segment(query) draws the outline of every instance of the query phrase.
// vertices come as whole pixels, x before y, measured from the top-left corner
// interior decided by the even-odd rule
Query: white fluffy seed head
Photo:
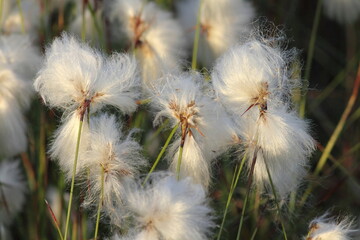
[[[1,187],[0,196],[1,201],[0,208],[0,225],[6,225],[10,224],[14,216],[21,210],[23,205],[25,201],[26,185],[23,175],[20,168],[20,160],[5,160],[0,163],[0,189]]]
[[[291,100],[291,94],[294,87],[299,86],[298,80],[291,78],[292,74],[290,66],[295,50],[284,51],[279,47],[270,45],[272,41],[276,41],[276,39],[258,39],[252,39],[236,46],[231,49],[220,58],[217,62],[212,73],[212,79],[215,91],[221,100],[230,112],[234,112],[238,114],[243,114],[251,106],[258,106],[264,103],[274,106],[288,104]]]
[[[139,80],[136,69],[136,63],[133,57],[123,54],[115,54],[107,59],[101,54],[85,44],[80,43],[73,37],[64,34],[59,38],[55,39],[46,52],[46,57],[45,64],[38,74],[34,84],[35,88],[50,107],[56,107],[64,110],[71,111],[81,108],[85,101],[90,101],[91,111],[95,111],[105,105],[112,105],[127,113],[134,112],[137,106],[135,102],[139,95],[138,87],[139,85]]]
[[[282,199],[286,199],[289,193],[297,189],[306,173],[308,159],[315,148],[315,144],[313,138],[308,134],[309,128],[307,122],[301,119],[293,112],[286,112],[285,108],[280,108],[267,111],[265,116],[259,118],[253,114],[245,114],[241,123],[241,134],[246,153],[249,159],[248,164],[250,170],[255,151],[257,151],[257,158],[254,170],[254,183],[262,190],[267,190],[267,192],[272,192],[269,176],[266,168],[265,161],[266,161],[272,181],[276,190]]]
[[[40,66],[41,62],[41,59],[36,48],[33,46],[29,37],[22,35],[11,35],[0,37],[0,63],[1,85],[5,87],[16,99],[20,105],[26,109],[29,107],[31,98],[33,94],[32,80]]]
[[[65,174],[66,179],[69,181],[71,180],[76,150],[80,120],[78,114],[74,112],[64,118],[59,128],[55,131],[51,145],[49,151],[52,159],[57,160],[59,165],[61,169]],[[85,159],[84,157],[89,145],[89,126],[87,121],[83,121],[83,123],[77,163],[76,174],[80,172],[84,171]]]
[[[183,36],[183,32],[180,26],[172,17],[170,13],[158,7],[155,3],[138,0],[117,0],[113,2],[109,1],[110,17],[116,27],[115,31],[126,37],[129,44],[134,50],[136,56],[140,63],[141,67],[144,89],[152,87],[153,81],[160,77],[165,73],[170,73],[179,71],[181,67],[181,60],[184,56],[184,52],[185,40]],[[121,27],[119,28],[119,22]]]
[[[360,1],[356,0],[324,0],[323,2],[326,15],[330,18],[335,20],[341,24],[350,24],[354,22],[359,18],[360,12]]]
[[[328,213],[325,214],[311,221],[309,225],[309,231],[308,236],[303,238],[305,240],[348,240],[352,239],[351,236],[354,232],[358,232],[353,227],[353,222],[350,218],[336,219],[329,217]]]
[[[146,162],[144,158],[141,154],[141,146],[131,138],[131,135],[127,136],[123,136],[120,124],[117,123],[114,116],[103,115],[97,118],[91,120],[90,146],[85,156],[86,161],[85,168],[89,170],[88,174],[84,174],[84,183],[86,191],[86,196],[83,207],[96,207],[100,196],[102,183],[101,182],[102,174],[104,174],[104,188],[103,211],[110,216],[115,214],[116,209],[121,205],[124,193],[124,184],[128,179],[133,178],[137,175],[142,167],[146,166]]]
[[[15,155],[26,151],[27,147],[26,126],[23,114],[20,107],[15,98],[11,96],[6,96],[4,95],[0,97],[0,157],[10,157]],[[1,82],[0,84],[0,93],[2,93],[4,89],[1,89]]]
[[[126,196],[126,204],[129,209],[134,215],[135,225],[133,233],[134,239],[154,239],[158,240],[162,239],[187,240],[201,240],[209,238],[210,229],[214,226],[211,215],[212,211],[207,204],[205,193],[201,185],[193,185],[189,178],[178,181],[171,174],[170,176],[152,177],[144,187],[137,185],[129,187]]]
[[[211,68],[216,58],[222,54],[230,47],[236,44],[239,40],[241,36],[248,33],[250,28],[250,23],[254,17],[255,13],[252,4],[246,1],[242,0],[203,0],[200,13],[200,28],[199,57],[199,61],[206,67]],[[180,21],[188,34],[188,42],[193,44],[197,16],[200,0],[186,0],[184,1],[177,1],[177,7]]]
[[[152,106],[157,113],[153,124],[158,125],[166,118],[170,120],[172,128],[179,124],[180,138],[185,138],[184,147],[184,152],[182,157],[181,176],[191,176],[196,183],[200,183],[208,188],[210,181],[211,164],[215,157],[219,155],[224,151],[231,141],[232,135],[230,121],[221,106],[207,95],[207,91],[205,80],[198,74],[193,72],[176,75],[167,75],[159,81],[155,88],[155,93],[153,97]],[[177,163],[177,155],[181,141],[175,141],[169,151],[168,158],[171,163],[171,169],[175,170]]]

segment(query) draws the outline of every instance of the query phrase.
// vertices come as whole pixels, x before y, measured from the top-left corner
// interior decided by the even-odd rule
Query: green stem
[[[102,48],[105,49],[105,41],[102,26],[104,25],[100,24],[99,25],[98,18],[96,16],[96,12],[95,10],[90,3],[89,1],[87,4],[87,6],[91,14],[95,28],[99,36],[100,42]]]
[[[278,213],[280,217],[280,221],[282,229],[283,235],[284,235],[284,239],[287,240],[287,236],[286,232],[281,216],[280,208],[279,203],[277,198],[277,194],[273,183],[271,175],[269,170],[268,165],[266,160],[264,160],[265,164],[269,179],[270,183],[274,196],[276,206],[277,210]]]
[[[322,3],[323,0],[318,0],[316,10],[315,16],[312,29],[309,45],[309,49],[308,49],[306,62],[305,73],[304,77],[305,81],[309,81],[312,63],[315,47],[316,37],[320,20],[321,15]],[[304,84],[302,88],[301,95],[300,105],[299,108],[299,114],[302,119],[305,115],[305,110],[307,91],[307,86]]]
[[[2,30],[2,24],[3,10],[3,0],[0,0],[0,34]]]
[[[86,6],[86,1],[83,1],[82,12],[82,27],[81,36],[81,40],[84,42],[86,38],[86,29],[85,14],[86,8],[85,4]]]
[[[179,149],[179,153],[178,158],[176,170],[177,180],[180,180],[180,176],[181,164],[182,160],[183,150],[184,147],[181,145]]]
[[[241,216],[237,234],[236,240],[240,240],[241,232],[243,224],[245,213],[246,208],[250,191],[255,166],[257,158],[258,148],[256,147],[254,151],[252,161],[249,177],[248,176],[247,190],[243,206]]]
[[[258,226],[257,225],[252,235],[250,240],[254,240],[258,230]]]
[[[79,154],[79,149],[80,145],[81,135],[83,123],[83,119],[81,118],[79,125],[76,147],[75,156],[73,167],[72,179],[71,184],[69,201],[68,206],[66,221],[65,231],[64,236],[64,240],[67,240],[67,237],[70,220],[71,210],[73,195],[75,179],[77,163]]]
[[[105,172],[103,167],[100,168],[102,168],[101,177],[101,189],[99,202],[98,206],[97,217],[95,229],[94,240],[98,239],[97,238],[99,225],[101,212],[102,205],[104,194],[104,174]]]
[[[176,132],[177,128],[178,130],[179,125],[177,124],[172,130],[162,149],[156,159],[153,165],[143,182],[143,186],[146,183],[149,178],[151,174],[155,169],[159,162],[162,156],[165,152],[173,136]]]
[[[192,59],[192,70],[196,70],[197,66],[197,59],[199,43],[200,33],[200,18],[201,12],[202,0],[200,0],[199,7],[197,14],[196,30],[195,33],[193,48]]]
[[[226,217],[228,212],[228,210],[233,194],[238,182],[240,175],[242,171],[243,166],[245,162],[246,156],[246,154],[245,153],[241,161],[240,166],[236,165],[231,184],[225,209],[225,212],[224,210],[222,221],[217,239],[218,240],[220,240]]]
[[[335,129],[326,146],[314,171],[313,176],[318,176],[320,172],[326,163],[332,150],[340,135],[350,114],[355,103],[357,98],[360,85],[360,64],[358,70],[358,71],[355,82],[354,83],[352,95],[351,95],[346,107]],[[313,188],[313,184],[310,184],[308,188],[306,190],[301,201],[301,205],[303,205],[307,199],[311,192]]]
[[[17,4],[19,11],[21,22],[21,29],[23,34],[25,34],[26,30],[25,32],[25,24],[24,17],[22,9],[21,0],[17,0]]]

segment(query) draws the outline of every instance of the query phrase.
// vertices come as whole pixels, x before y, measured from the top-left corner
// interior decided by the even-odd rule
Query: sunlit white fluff
[[[96,51],[85,44],[80,43],[73,37],[64,34],[59,38],[55,39],[46,52],[45,64],[38,74],[34,84],[35,88],[49,106],[72,111],[78,109],[86,101],[90,101],[91,111],[95,111],[105,105],[112,105],[118,108],[125,113],[132,113],[137,107],[135,102],[139,94],[137,89],[138,85],[138,80],[135,60],[127,55],[123,54],[113,54],[110,58],[105,58],[100,52]]]
[[[29,107],[31,98],[34,92],[33,90],[32,81],[40,67],[41,61],[38,50],[34,47],[29,37],[25,35],[12,35],[0,37],[0,67],[3,77],[9,79],[1,83],[6,85],[7,90],[11,92],[17,100],[21,106],[26,108]]]
[[[297,80],[291,79],[291,71],[289,66],[293,57],[294,51],[282,51],[275,38],[271,39],[260,38],[256,40],[250,40],[229,50],[223,57],[218,60],[212,74],[214,88],[218,96],[239,126],[239,134],[242,138],[245,150],[247,154],[249,170],[255,152],[257,152],[257,158],[254,170],[254,181],[260,188],[264,188],[271,192],[269,177],[266,169],[265,160],[268,165],[270,174],[276,189],[282,198],[286,198],[289,192],[296,189],[305,174],[308,159],[315,148],[314,140],[310,137],[308,124],[304,120],[300,119],[292,109],[291,95],[293,88],[299,85]]]
[[[2,96],[0,99],[0,157],[9,157],[26,151],[27,147],[26,127],[25,120],[20,107],[17,103],[16,99]],[[0,86],[0,94],[2,92]]]
[[[270,181],[265,162],[266,161],[272,181],[276,190],[281,198],[285,199],[289,193],[297,188],[301,182],[302,178],[306,175],[306,169],[309,157],[315,148],[314,141],[309,134],[309,128],[307,123],[303,120],[296,116],[295,112],[288,112],[283,108],[269,109],[263,117],[260,117],[249,114],[244,115],[245,120],[241,122],[241,126],[242,138],[246,153],[249,159],[248,164],[249,170],[256,150],[257,154],[256,164],[254,170],[254,183],[258,186],[260,190],[265,190],[272,192]]]
[[[69,115],[64,117],[61,124],[54,134],[49,151],[51,155],[52,159],[57,160],[61,169],[65,174],[66,180],[71,180],[72,176],[73,167],[76,151],[76,146],[78,137],[79,127],[80,123],[78,114],[74,112]],[[86,120],[83,123],[81,135],[81,139],[79,147],[78,158],[77,164],[76,173],[79,173],[83,168],[86,160],[84,156],[89,144],[89,126]]]
[[[354,22],[359,18],[360,12],[360,1],[356,0],[323,0],[324,7],[326,15],[342,24],[349,24]]]
[[[268,39],[258,40],[254,39],[238,45],[232,48],[227,52],[217,61],[212,74],[212,81],[216,92],[228,110],[242,115],[252,104],[260,104],[263,100],[269,104],[278,105],[288,104],[292,89],[299,85],[298,81],[291,78],[291,71],[288,66],[291,63],[294,51],[284,51],[277,47],[275,42],[272,44],[276,47],[269,45],[271,41],[278,41],[275,39]]]
[[[154,177],[143,187],[138,185],[129,187],[126,196],[126,207],[134,214],[135,225],[130,232],[131,239],[146,240],[150,239],[153,240],[167,239],[180,240],[199,240],[208,239],[211,229],[214,225],[211,215],[212,211],[207,204],[205,192],[201,185],[193,184],[189,178],[177,181],[174,176]]]
[[[207,187],[210,182],[210,168],[213,159],[222,152],[231,141],[231,128],[227,126],[226,115],[220,114],[220,106],[205,93],[205,80],[198,74],[193,72],[176,75],[166,75],[156,87],[152,101],[152,105],[157,113],[154,121],[155,125],[160,124],[165,117],[169,119],[172,127],[179,125],[178,131],[181,135],[176,137],[181,140],[174,142],[170,148],[168,156],[171,163],[171,168],[175,171],[178,159],[177,155],[181,142],[184,141],[184,150],[182,158],[181,170],[180,172],[182,176],[191,176],[196,183],[200,183]]]
[[[91,142],[85,157],[86,161],[85,165],[89,172],[85,174],[86,178],[84,182],[86,191],[86,196],[83,205],[86,207],[90,206],[93,207],[98,205],[100,196],[102,183],[101,180],[102,172],[104,172],[103,210],[109,215],[113,215],[117,208],[122,205],[124,190],[124,184],[129,178],[133,178],[138,174],[140,169],[146,165],[146,161],[141,154],[142,149],[140,145],[132,139],[131,135],[125,136],[121,131],[121,125],[116,120],[114,116],[103,115],[91,121],[91,127],[92,129],[90,134]]]
[[[6,5],[7,9],[4,12],[4,18],[1,23],[2,23],[2,28],[4,32],[8,34],[13,33],[23,33],[23,23],[24,25],[24,31],[34,36],[37,36],[37,31],[40,25],[40,21],[41,21],[39,16],[41,15],[40,8],[40,3],[35,0],[31,0],[21,1],[21,5],[24,21],[22,24],[21,14],[16,0],[5,0],[5,2],[10,2]]]
[[[180,26],[172,17],[170,13],[158,7],[155,3],[138,0],[117,0],[115,1],[108,1],[108,8],[110,12],[110,19],[114,22],[113,26],[117,28],[113,30],[121,36],[125,36],[130,46],[134,49],[136,56],[140,63],[141,67],[143,81],[145,89],[152,86],[152,82],[161,76],[165,73],[180,71],[181,65],[181,60],[184,56],[184,52],[185,40],[183,32]],[[119,28],[119,23],[121,27]]]
[[[22,208],[25,201],[26,183],[20,168],[20,164],[19,160],[15,160],[5,160],[0,163],[0,189],[1,187],[0,196],[1,201],[0,208],[0,223],[6,225],[10,224],[12,220],[15,216]]]
[[[94,112],[106,105],[111,105],[126,113],[134,112],[137,106],[135,102],[139,94],[139,81],[137,73],[135,60],[127,55],[118,54],[114,54],[110,57],[106,58],[98,52],[92,49],[87,45],[79,43],[76,39],[63,33],[62,37],[55,39],[51,46],[46,50],[46,59],[45,64],[39,73],[34,85],[36,90],[40,93],[45,103],[51,107],[59,108],[65,111],[64,119],[64,123],[56,132],[50,151],[53,158],[58,159],[61,167],[70,178],[74,158],[79,126],[79,122],[89,111]],[[79,165],[82,166],[82,156],[87,147],[88,127],[86,121],[84,121],[83,129],[79,151]]]
[[[309,231],[308,236],[303,238],[305,240],[348,240],[352,239],[350,235],[353,233],[357,231],[353,228],[353,222],[351,219],[347,218],[342,219],[342,220],[329,217],[327,213],[316,218],[310,222],[309,227]]]
[[[199,61],[208,68],[212,67],[214,60],[226,51],[230,47],[236,44],[243,35],[248,34],[250,27],[250,23],[254,17],[255,13],[252,5],[250,2],[242,0],[203,0],[200,13],[200,22],[201,30],[199,45]],[[177,7],[180,21],[188,34],[188,43],[192,46],[194,39],[196,21],[200,0],[186,0],[182,1],[177,1]]]

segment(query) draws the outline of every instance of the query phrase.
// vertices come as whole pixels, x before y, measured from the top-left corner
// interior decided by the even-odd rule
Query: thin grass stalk
[[[53,220],[55,226],[58,232],[58,235],[60,238],[62,240],[64,239],[60,229],[59,224],[52,209],[51,208],[51,207],[46,199],[45,198],[45,202],[47,206],[49,213],[50,213]]]
[[[81,135],[83,123],[83,118],[82,116],[79,122],[79,128],[78,133],[76,146],[75,157],[73,167],[72,177],[71,184],[70,194],[67,212],[65,229],[64,238],[64,240],[67,240],[68,229],[70,221],[71,211],[72,202],[73,196],[75,179],[77,163],[79,154],[79,149],[80,145]]]
[[[310,40],[307,55],[305,71],[304,80],[309,81],[310,74],[311,70],[312,62],[314,54],[316,38],[319,24],[321,15],[322,3],[323,0],[318,0],[316,10],[315,16],[312,28]],[[307,86],[303,85],[301,93],[301,96],[299,110],[299,114],[302,119],[305,115],[305,111],[307,92]]]
[[[98,231],[100,219],[102,204],[103,204],[104,190],[104,177],[105,171],[103,167],[101,165],[102,170],[101,175],[101,190],[100,194],[98,207],[97,214],[96,224],[95,227],[94,240],[96,240],[98,235]]]
[[[245,213],[246,208],[250,191],[251,187],[254,170],[257,158],[258,149],[256,146],[256,149],[254,151],[249,177],[248,176],[247,189],[246,194],[243,206],[240,220],[237,235],[236,240],[240,240],[241,232],[243,224]]]
[[[197,68],[197,61],[198,51],[200,35],[200,21],[201,9],[203,0],[200,0],[199,7],[197,14],[197,18],[196,27],[195,33],[193,46],[192,61],[192,70],[196,70]]]
[[[3,10],[3,1],[5,0],[0,0],[0,33],[2,30],[2,24]]]
[[[330,154],[341,133],[350,114],[356,101],[358,95],[360,84],[360,65],[359,65],[357,74],[353,87],[353,91],[348,102],[346,107],[336,127],[325,148],[323,152],[313,173],[313,176],[318,176],[321,171],[325,165]],[[313,189],[313,185],[311,183],[306,190],[301,200],[301,206],[304,204]]]
[[[177,124],[172,130],[163,147],[156,159],[152,167],[144,180],[142,185],[144,185],[147,181],[149,178],[151,174],[155,169],[159,162],[162,156],[165,152],[171,140],[176,132],[177,128],[178,130],[179,125]]]
[[[246,156],[246,154],[245,153],[241,161],[240,166],[238,165],[236,165],[232,180],[229,193],[228,196],[226,206],[223,215],[222,221],[218,235],[217,240],[220,240],[226,217],[228,212],[228,210],[233,194],[238,182],[240,175],[242,171],[243,166],[245,162]]]
[[[176,170],[177,180],[180,180],[180,174],[181,166],[183,151],[184,146],[182,144],[179,149],[179,153],[178,158]]]
[[[145,150],[147,146],[157,137],[168,124],[171,121],[168,119],[166,119],[160,126],[152,135],[145,143],[144,146]]]
[[[33,167],[30,161],[28,154],[25,151],[24,153],[20,153],[22,154],[20,155],[23,163],[24,168],[26,172],[29,185],[31,191],[33,191],[35,189],[36,185],[35,172]]]
[[[278,214],[279,214],[281,227],[282,227],[282,231],[284,236],[284,239],[287,240],[287,235],[282,218],[280,210],[280,208],[278,200],[277,195],[272,179],[268,166],[267,162],[268,161],[264,160],[265,164],[269,179],[270,183],[274,196],[276,206]]]
[[[82,24],[81,39],[84,43],[85,42],[86,36],[86,28],[85,15],[86,5],[87,3],[86,2],[88,1],[84,0],[83,0],[82,5]]]
[[[40,104],[39,112],[40,110],[39,117],[39,128],[38,149],[38,155],[39,163],[37,184],[38,202],[42,202],[45,197],[45,192],[46,170],[46,164],[47,166],[46,157],[46,123],[45,114],[43,110],[43,108]],[[39,215],[41,219],[45,219],[41,216],[44,216],[45,212],[44,206],[43,204],[39,204]],[[45,235],[46,231],[45,224],[40,224],[40,229],[41,235]]]
[[[103,32],[104,32],[102,28],[102,24],[99,24],[98,19],[97,19],[95,10],[90,3],[89,1],[87,4],[87,6],[91,14],[93,21],[93,23],[97,32],[98,33],[100,42],[101,48],[105,49],[105,45],[106,46]]]
[[[250,240],[254,240],[256,235],[258,231],[258,227],[257,225],[252,235]]]
[[[17,4],[19,11],[21,22],[21,29],[23,34],[25,34],[26,33],[25,28],[25,24],[23,12],[21,2],[21,0],[17,0]]]

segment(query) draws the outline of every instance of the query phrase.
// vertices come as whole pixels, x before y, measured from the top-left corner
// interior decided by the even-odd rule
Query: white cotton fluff
[[[212,73],[212,80],[215,91],[221,100],[229,111],[241,115],[253,104],[260,103],[259,94],[269,104],[273,104],[274,106],[288,104],[292,90],[299,85],[298,80],[290,79],[291,71],[289,68],[289,63],[292,59],[294,51],[284,51],[277,47],[270,46],[266,43],[266,39],[261,40],[250,40],[242,44],[237,45],[224,54],[217,62]]]
[[[135,49],[135,54],[140,63],[142,75],[144,90],[152,86],[152,82],[166,73],[170,73],[179,71],[181,67],[181,60],[185,57],[184,53],[185,41],[184,34],[180,26],[172,17],[170,13],[158,7],[155,3],[138,0],[117,0],[115,1],[108,1],[108,7],[111,21],[113,22],[114,31],[119,35],[125,37],[132,48]]]
[[[269,176],[266,167],[265,160],[268,166],[271,178],[275,188],[281,199],[285,199],[291,191],[295,191],[306,174],[306,170],[309,157],[315,148],[314,140],[308,133],[308,124],[303,120],[296,116],[295,112],[286,112],[285,108],[280,108],[267,111],[265,116],[260,118],[254,114],[246,114],[242,117],[246,119],[241,122],[241,135],[245,150],[248,157],[248,168],[251,169],[252,160],[257,147],[258,148],[256,164],[254,170],[254,183],[261,190],[267,190],[267,192],[272,192]]]
[[[88,45],[80,43],[74,38],[68,35],[64,34],[59,38],[55,39],[51,45],[46,51],[46,55],[45,64],[38,74],[34,84],[35,88],[40,94],[45,102],[51,107],[55,107],[64,110],[72,111],[78,108],[82,104],[84,100],[90,100],[91,110],[93,112],[105,105],[111,105],[116,107],[125,113],[130,113],[136,110],[136,100],[140,94],[138,90],[139,82],[136,67],[136,60],[125,54],[113,54],[110,58],[105,58],[101,53],[90,48]]]
[[[181,139],[181,125],[183,125],[184,131],[188,125],[188,131],[185,137],[185,141],[180,172],[182,176],[191,176],[196,183],[200,183],[207,187],[209,186],[212,160],[223,152],[232,140],[233,131],[230,125],[230,121],[225,113],[220,107],[220,105],[204,93],[205,81],[199,74],[193,72],[177,75],[167,75],[159,81],[155,89],[156,90],[151,105],[157,113],[153,124],[157,125],[161,123],[163,118],[167,118],[171,121],[171,126],[174,127],[178,124],[180,125],[178,131],[180,134],[176,136]],[[171,163],[171,167],[175,172],[177,164],[180,140],[174,142],[170,148],[168,155],[169,160]]]
[[[124,184],[128,179],[133,178],[138,175],[141,168],[147,165],[147,163],[141,154],[142,148],[137,142],[132,139],[131,134],[125,137],[121,131],[121,125],[117,123],[114,116],[103,115],[97,118],[91,120],[91,131],[90,135],[91,141],[90,145],[85,157],[86,161],[85,167],[89,172],[83,175],[85,177],[84,182],[86,191],[86,195],[83,207],[96,207],[99,203],[100,194],[102,185],[101,180],[102,172],[104,171],[103,211],[110,216],[114,214],[117,208],[122,205],[124,190]]]
[[[309,225],[309,231],[308,236],[303,238],[305,240],[348,240],[352,239],[351,234],[358,231],[353,229],[353,222],[350,218],[345,218],[342,220],[338,220],[328,217],[327,212],[325,214],[311,221]]]
[[[360,1],[358,0],[323,0],[324,7],[326,15],[330,18],[335,20],[341,24],[350,24],[355,22],[358,18],[360,14]]]
[[[106,105],[110,105],[115,107],[126,113],[134,112],[137,106],[136,100],[139,95],[139,80],[136,69],[136,64],[135,59],[123,54],[114,54],[110,57],[106,58],[98,52],[92,49],[87,45],[79,43],[76,39],[63,33],[62,37],[55,39],[51,46],[46,50],[46,59],[45,64],[38,74],[34,84],[35,88],[41,95],[45,103],[51,107],[59,108],[65,111],[63,124],[56,132],[50,151],[52,158],[59,160],[59,164],[70,180],[74,160],[80,119],[89,111],[94,112]],[[79,152],[79,167],[77,171],[78,173],[83,165],[83,154],[87,149],[89,132],[87,122],[84,121]]]
[[[26,0],[21,2],[22,13],[24,18],[24,27],[25,32],[33,36],[37,36],[37,31],[39,27],[41,22],[39,17],[41,14],[40,9],[40,3],[36,0]],[[22,23],[21,14],[16,0],[5,0],[5,2],[11,2],[7,6],[7,11],[3,12],[5,13],[4,19],[1,22],[3,31],[8,34],[15,33],[22,33]]]
[[[254,171],[255,184],[271,192],[269,177],[266,169],[265,160],[268,165],[271,177],[275,187],[281,198],[286,198],[289,192],[296,189],[306,172],[307,160],[315,148],[314,140],[310,137],[308,124],[297,116],[292,109],[291,95],[294,88],[299,85],[297,80],[292,79],[289,65],[295,51],[284,51],[273,42],[274,47],[267,44],[277,39],[261,39],[259,40],[250,40],[229,50],[223,57],[218,60],[213,72],[212,77],[214,88],[220,100],[231,114],[233,119],[239,125],[239,134],[242,138],[245,150],[249,159],[248,163],[249,169],[252,164],[254,152],[258,149],[257,159]]]
[[[236,44],[243,35],[248,34],[250,27],[250,22],[254,19],[255,12],[251,3],[243,0],[202,0],[200,15],[200,33],[199,50],[198,54],[199,60],[204,66],[209,68],[213,66],[214,61],[230,47]],[[178,10],[179,19],[186,31],[188,36],[188,42],[192,47],[194,40],[195,30],[198,11],[200,0],[185,0],[183,1],[178,1],[176,6]]]
[[[148,239],[155,240],[199,240],[208,239],[211,230],[214,226],[212,215],[212,211],[208,205],[204,189],[200,185],[192,184],[189,178],[177,181],[174,176],[170,176],[152,177],[144,187],[137,185],[130,185],[127,192],[125,204],[134,217],[135,222],[135,226],[129,234],[132,238],[129,239],[148,240]]]
[[[1,84],[6,84],[9,91],[11,91],[18,101],[20,105],[26,109],[29,107],[34,91],[33,90],[32,81],[41,65],[41,58],[37,49],[33,46],[29,37],[25,35],[11,35],[0,37],[0,68],[3,73],[3,78],[9,78],[7,81],[3,80]]]
[[[23,175],[20,168],[20,161],[12,159],[10,160],[5,160],[0,163],[0,204],[0,225],[9,225],[15,216],[22,208],[25,201],[25,194],[27,190]]]
[[[20,106],[16,103],[16,99],[4,99],[3,96],[0,100],[0,157],[7,157],[14,156],[18,154],[26,151],[27,147],[26,126],[24,118],[20,109]]]

